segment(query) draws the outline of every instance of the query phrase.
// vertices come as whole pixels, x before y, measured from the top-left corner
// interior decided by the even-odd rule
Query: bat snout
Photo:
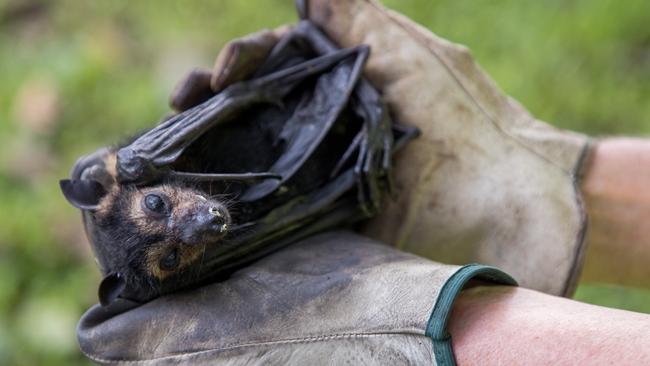
[[[196,211],[185,220],[181,231],[182,233],[181,238],[183,242],[190,245],[205,244],[216,241],[227,234],[231,221],[228,211],[222,205],[209,202],[199,206]]]

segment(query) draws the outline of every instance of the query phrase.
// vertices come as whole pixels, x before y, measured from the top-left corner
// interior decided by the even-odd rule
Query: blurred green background
[[[114,143],[135,130],[150,126],[168,112],[167,97],[176,81],[193,66],[210,67],[220,47],[231,38],[296,20],[291,0],[244,1],[70,1],[0,0],[0,365],[88,364],[76,348],[75,325],[82,312],[96,301],[96,288],[99,278],[82,231],[78,212],[68,206],[59,193],[57,179],[65,177],[76,158],[100,146]],[[504,90],[518,99],[536,115],[557,125],[597,135],[614,134],[648,135],[650,123],[650,2],[643,0],[551,0],[541,1],[501,0],[386,0],[385,4],[404,13],[444,37],[468,45],[479,62]],[[600,285],[581,285],[575,297],[584,301],[650,313],[650,295],[647,291]]]

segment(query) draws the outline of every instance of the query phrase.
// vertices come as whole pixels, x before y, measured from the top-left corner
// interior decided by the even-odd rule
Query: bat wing
[[[240,226],[241,230],[233,232],[227,245],[208,247],[200,270],[192,277],[206,280],[223,275],[290,243],[325,229],[343,226],[370,216],[379,209],[384,191],[388,189],[392,154],[418,134],[418,129],[392,123],[379,94],[360,74],[368,54],[368,48],[362,47],[355,50],[356,54],[338,63],[325,73],[320,75],[309,91],[302,91],[302,98],[284,125],[278,139],[284,144],[285,150],[269,169],[283,178],[276,180],[267,179],[248,188],[240,198],[249,202],[263,202],[270,199],[272,204],[262,206],[271,208],[256,220]],[[275,68],[293,64],[312,51],[318,58],[340,52],[320,31],[309,22],[303,21],[278,44],[258,73],[262,75]],[[304,175],[304,171],[313,166],[329,169],[327,176],[316,189],[306,189],[284,200],[274,200],[269,196],[278,196],[279,187],[291,184],[293,178]],[[346,130],[346,145],[335,154],[320,154],[332,140],[333,130]],[[300,54],[292,44],[309,45]],[[344,118],[346,111],[355,118]]]
[[[303,165],[321,143],[339,117],[343,109],[348,105],[350,97],[360,77],[362,69],[368,54],[368,49],[364,46],[355,49],[353,54],[340,62],[329,71],[318,77],[312,93],[308,94],[300,102],[292,116],[286,121],[279,137],[286,147],[285,151],[269,170],[283,177],[278,180],[266,180],[248,189],[240,199],[244,201],[258,200],[273,192],[281,185],[289,181]]]
[[[121,148],[117,153],[117,181],[123,184],[147,185],[158,181],[163,178],[176,176],[176,172],[172,171],[170,167],[192,143],[212,129],[227,121],[231,121],[233,116],[252,105],[261,103],[282,104],[282,99],[306,78],[321,73],[344,60],[358,53],[358,48],[351,48],[314,58],[296,65],[262,77],[234,84],[208,100],[196,106],[170,118],[140,136],[130,144]],[[206,172],[194,177],[202,180],[211,179],[216,180],[234,180],[261,179],[254,173],[248,173],[243,175]],[[278,175],[262,171],[262,178]],[[193,178],[192,174],[187,173],[178,177]]]

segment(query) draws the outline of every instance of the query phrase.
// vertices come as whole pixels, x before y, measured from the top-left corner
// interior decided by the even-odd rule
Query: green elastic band
[[[427,325],[425,334],[432,339],[433,347],[436,363],[439,366],[452,366],[456,365],[451,345],[451,336],[446,330],[447,321],[453,304],[456,298],[467,282],[473,278],[478,278],[499,284],[516,286],[517,282],[507,274],[494,267],[476,264],[471,264],[462,267],[447,280],[441,290]]]

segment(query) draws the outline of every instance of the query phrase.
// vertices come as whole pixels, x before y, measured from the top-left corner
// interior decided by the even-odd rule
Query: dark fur
[[[139,292],[131,294],[125,292],[123,296],[135,299],[146,298],[164,291],[165,287],[174,285],[175,277],[192,275],[192,271],[201,271],[198,267],[191,265],[201,260],[205,246],[224,244],[228,239],[224,237],[211,242],[207,241],[197,245],[189,246],[181,241],[177,231],[162,225],[154,225],[157,219],[148,217],[140,208],[139,202],[145,195],[142,191],[158,192],[164,189],[173,202],[180,200],[189,205],[196,205],[204,203],[198,197],[192,202],[193,195],[208,196],[190,183],[182,181],[169,181],[141,189],[133,185],[116,185],[102,200],[97,210],[85,216],[91,224],[85,226],[93,231],[91,235],[100,244],[95,247],[98,255],[105,259],[103,271],[106,276],[118,272],[127,283],[126,289],[137,288]],[[159,263],[147,259],[156,251],[172,247],[180,248],[179,255],[188,257],[179,259],[183,265],[163,278],[156,273],[161,271],[155,267]],[[234,202],[205,197],[222,205],[230,212]],[[192,218],[175,217],[175,222],[183,222]],[[174,212],[178,207],[171,207]]]

